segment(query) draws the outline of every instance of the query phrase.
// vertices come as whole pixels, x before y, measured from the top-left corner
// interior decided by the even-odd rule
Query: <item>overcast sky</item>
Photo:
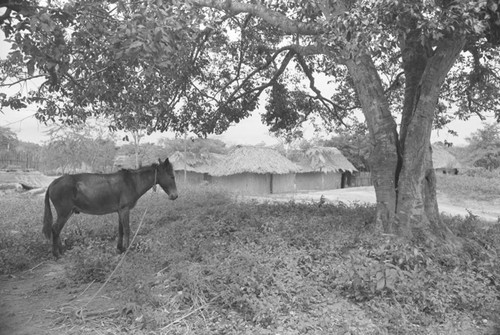
[[[231,127],[223,134],[215,137],[224,141],[229,144],[245,144],[250,145],[259,144],[263,142],[268,145],[275,144],[279,142],[276,138],[270,135],[266,127],[261,122],[261,118],[259,111],[255,111],[250,117]],[[35,108],[29,106],[26,110],[14,111],[4,110],[4,114],[0,113],[0,126],[7,126],[15,132],[20,140],[38,143],[48,140],[48,136],[45,133],[47,127],[39,122],[32,116],[35,112]],[[431,142],[448,140],[456,145],[462,145],[466,144],[466,138],[481,126],[481,122],[477,116],[473,116],[469,121],[454,121],[448,127],[458,133],[458,137],[450,135],[446,130],[437,131],[433,131]],[[9,46],[4,40],[3,32],[0,31],[0,58],[4,59],[8,52]],[[156,133],[142,141],[155,143],[158,139],[168,137],[173,139],[174,134]],[[305,138],[310,139],[315,135],[311,129],[306,129]],[[26,90],[26,87],[19,86],[14,86],[9,91],[13,91]],[[0,89],[0,92],[6,92],[6,89]]]

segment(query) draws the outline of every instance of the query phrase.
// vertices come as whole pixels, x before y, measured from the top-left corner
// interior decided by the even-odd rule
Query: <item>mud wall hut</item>
[[[291,192],[295,191],[295,173],[300,168],[277,151],[271,148],[243,146],[235,148],[224,158],[217,163],[211,172],[213,182],[237,193],[254,195],[263,194],[269,194]]]
[[[224,155],[211,153],[198,153],[186,152],[186,153],[177,151],[169,157],[169,159],[173,166],[177,183],[198,184],[211,181],[212,177],[209,173],[215,164],[224,157]]]
[[[432,156],[433,166],[435,170],[436,174],[450,174],[454,175],[458,174],[459,170],[462,166],[456,158],[456,157],[446,150],[443,146],[434,144],[432,147]]]
[[[300,150],[292,151],[287,155],[293,162],[300,166],[300,170],[296,173],[296,177],[295,181],[297,190],[322,190],[343,188],[349,186],[350,175],[357,170],[337,148],[331,147],[313,147],[304,151]]]

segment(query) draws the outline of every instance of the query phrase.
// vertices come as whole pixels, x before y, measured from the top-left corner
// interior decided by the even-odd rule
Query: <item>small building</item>
[[[223,186],[232,191],[244,194],[254,195],[261,194],[270,194],[292,192],[295,190],[295,172],[299,170],[299,167],[277,151],[273,149],[264,147],[258,147],[242,146],[234,149],[225,157],[218,162],[211,170],[212,179],[213,183]]]
[[[331,147],[313,147],[304,151],[300,150],[296,150],[289,153],[288,157],[300,167],[300,171],[296,175],[296,190],[322,190],[343,188],[350,186],[351,173],[358,171],[337,148]]]
[[[458,174],[459,170],[462,166],[458,161],[454,155],[453,155],[443,147],[439,145],[434,144],[432,147],[432,160],[434,169],[437,174],[449,174],[454,175]]]
[[[224,155],[211,153],[200,153],[196,154],[191,152],[183,152],[177,151],[169,157],[169,160],[172,164],[174,169],[176,180],[179,183],[184,182],[188,184],[200,184],[204,182],[211,182],[212,177],[209,173],[214,165],[224,157]]]

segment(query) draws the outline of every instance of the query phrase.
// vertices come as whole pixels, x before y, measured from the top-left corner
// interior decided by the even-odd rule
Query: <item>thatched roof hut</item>
[[[215,165],[211,172],[213,182],[223,186],[235,192],[246,194],[262,194],[292,192],[295,190],[295,172],[299,170],[299,167],[274,149],[262,147],[237,147],[224,158]]]
[[[224,155],[212,153],[197,153],[176,151],[174,154],[170,155],[169,159],[173,166],[178,180],[184,181],[194,184],[211,181],[209,176],[208,176],[214,165],[224,157]]]
[[[183,170],[200,173],[208,173],[212,167],[220,160],[225,156],[223,155],[211,153],[197,153],[188,152],[184,153],[184,152],[177,151],[170,155],[169,159],[173,166],[175,171]]]
[[[462,166],[455,156],[448,151],[443,147],[439,145],[432,145],[432,157],[433,165],[434,169],[444,169],[461,168]]]
[[[215,165],[211,171],[212,176],[226,176],[244,173],[267,174],[287,174],[299,171],[300,167],[285,157],[277,151],[271,148],[261,147],[241,146],[232,151]]]
[[[313,147],[305,151],[297,150],[293,151],[288,154],[289,158],[300,166],[300,170],[296,176],[296,186],[297,190],[317,190],[336,189],[344,187],[349,184],[350,173],[357,171],[353,164],[336,148],[332,147]]]
[[[289,153],[288,158],[300,166],[300,172],[354,172],[358,170],[353,165],[337,148],[331,147],[313,147],[305,151],[296,150]]]

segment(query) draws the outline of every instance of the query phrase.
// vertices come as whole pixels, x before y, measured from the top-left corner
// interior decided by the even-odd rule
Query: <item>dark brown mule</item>
[[[117,247],[120,252],[125,251],[129,245],[130,230],[129,221],[129,213],[140,197],[158,183],[173,201],[178,197],[173,168],[167,157],[165,161],[135,170],[122,170],[109,174],[93,174],[87,173],[71,175],[65,175],[56,179],[49,185],[45,197],[45,207],[43,233],[48,239],[52,239],[52,252],[56,258],[64,252],[60,238],[60,233],[67,221],[73,213],[83,213],[101,215],[117,212],[119,216],[119,234]],[[57,219],[54,225],[50,204],[51,200],[57,214]],[[125,242],[122,241],[125,235]]]

